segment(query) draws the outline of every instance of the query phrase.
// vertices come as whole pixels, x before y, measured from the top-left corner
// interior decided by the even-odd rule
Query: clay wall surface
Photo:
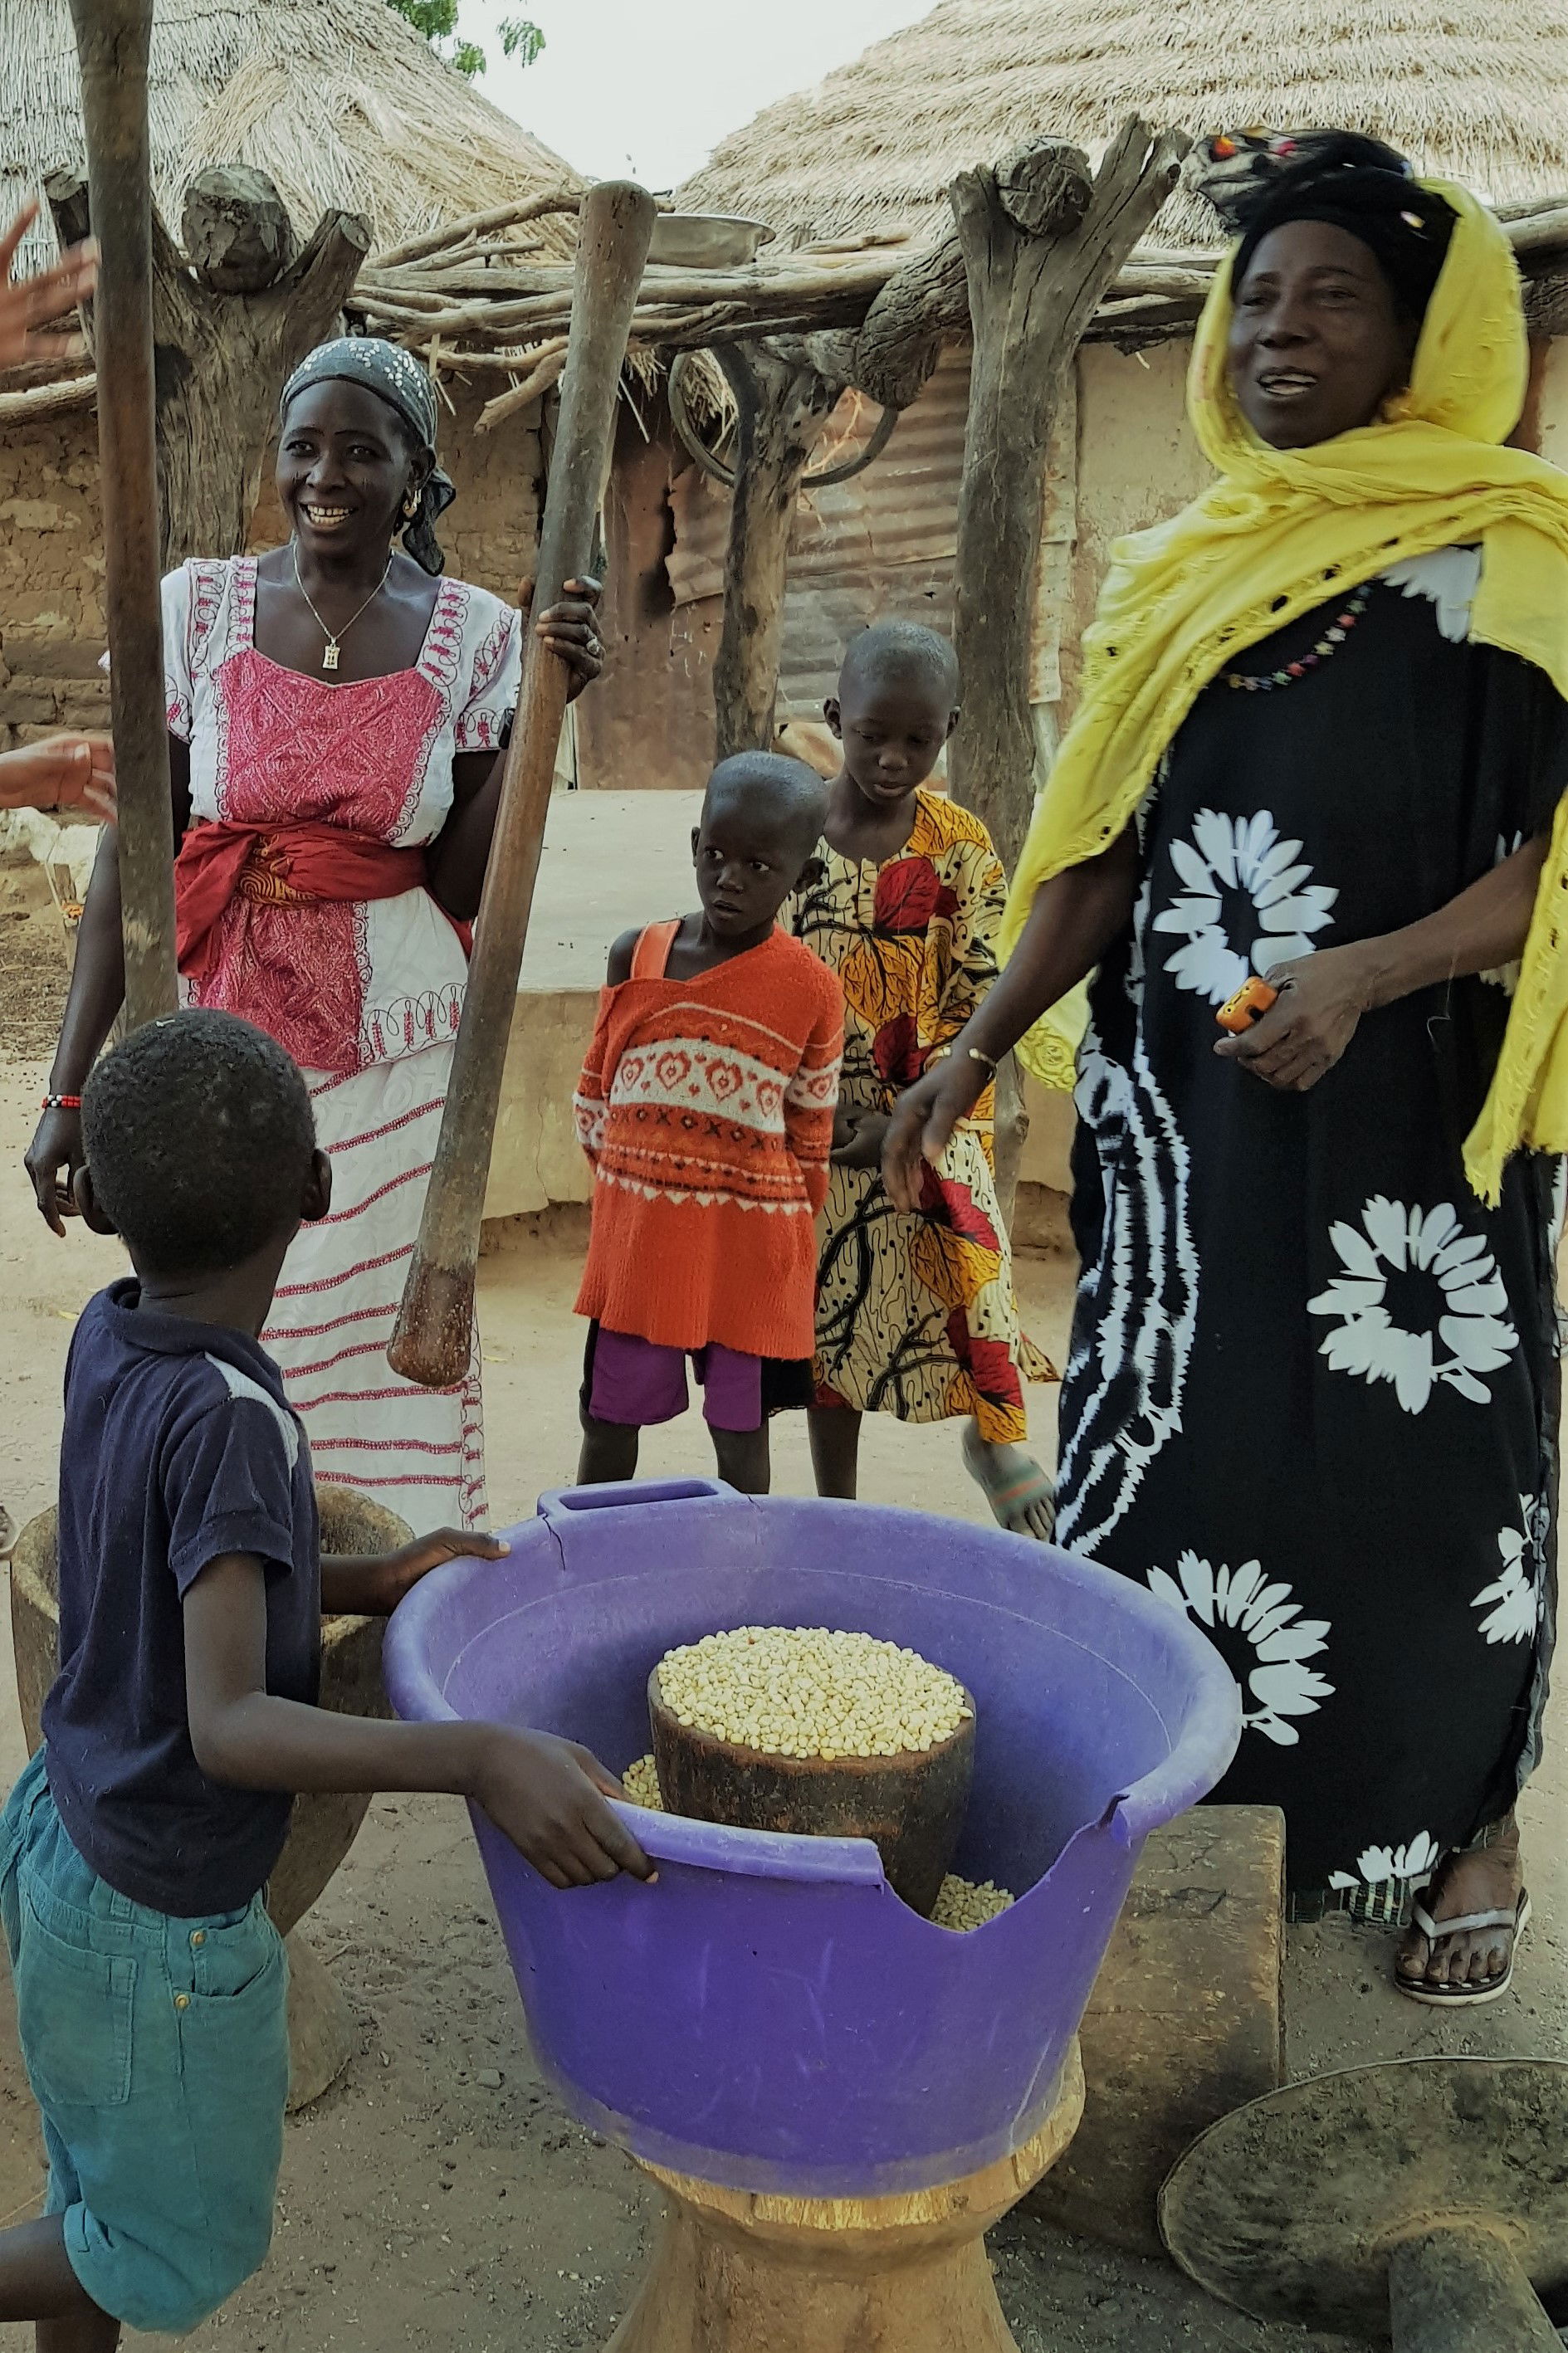
[[[1192,344],[1182,339],[1127,354],[1107,344],[1086,344],[1078,354],[1077,539],[1072,565],[1070,607],[1063,627],[1063,720],[1070,717],[1077,697],[1081,636],[1091,621],[1116,539],[1161,522],[1199,493],[1213,478],[1186,420],[1184,385]]]
[[[1568,341],[1556,340],[1546,352],[1540,375],[1538,418],[1540,453],[1557,466],[1568,469]]]
[[[87,408],[51,419],[11,427],[0,438],[0,749],[62,728],[107,726],[109,689],[97,663],[103,646],[103,580],[95,411]]]

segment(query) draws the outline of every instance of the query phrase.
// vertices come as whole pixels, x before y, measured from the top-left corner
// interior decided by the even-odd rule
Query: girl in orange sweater
[[[577,1310],[590,1318],[582,1396],[581,1484],[633,1477],[641,1427],[674,1419],[687,1407],[686,1357],[694,1358],[721,1477],[744,1493],[766,1493],[769,1484],[768,1412],[811,1402],[816,1216],[825,1199],[842,1048],[842,1000],[839,979],[775,923],[779,907],[810,869],[825,814],[825,787],[803,763],[758,752],[723,761],[712,775],[693,847],[702,911],[621,936],[612,948],[595,1031],[576,1098],[577,1133],[596,1172],[591,1240]]]

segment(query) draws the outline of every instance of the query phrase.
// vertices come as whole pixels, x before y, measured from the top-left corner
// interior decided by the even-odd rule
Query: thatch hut
[[[689,209],[750,214],[771,224],[782,247],[871,239],[921,248],[951,226],[946,191],[959,171],[999,159],[1032,135],[1063,136],[1097,155],[1129,115],[1201,134],[1230,126],[1343,124],[1389,138],[1426,169],[1464,178],[1503,208],[1568,193],[1568,4],[1519,0],[1504,10],[1472,0],[943,0],[929,15],[810,89],[772,106],[726,141],[677,197]],[[969,357],[959,344],[899,423],[885,457],[856,480],[801,503],[786,615],[779,716],[794,723],[814,718],[835,651],[856,623],[885,612],[948,617]],[[1114,537],[1159,519],[1202,486],[1203,464],[1186,430],[1181,395],[1188,343],[1165,333],[1088,341],[1077,360],[1076,414],[1058,438],[1035,600],[1033,687],[1044,744],[1073,699],[1077,648]],[[620,480],[621,659],[591,722],[615,766],[640,709],[655,718],[637,737],[637,766],[605,782],[684,783],[708,741],[707,657],[715,642],[726,508],[721,492],[658,445],[628,448]],[[1530,427],[1545,451],[1568,453],[1568,370],[1543,345]],[[1202,198],[1184,186],[1160,215],[1152,242],[1214,249],[1219,224]],[[849,437],[866,427],[846,406],[836,421]]]
[[[1346,125],[1388,140],[1428,170],[1463,180],[1499,206],[1568,190],[1568,7],[1529,0],[945,0],[928,15],[815,86],[773,105],[722,143],[682,195],[718,211],[760,202],[780,237],[797,243],[871,234],[926,237],[947,227],[946,188],[957,173],[1043,132],[1072,141],[1095,157],[1129,114],[1198,135],[1231,125]],[[1167,205],[1155,238],[1179,247],[1213,242],[1214,218],[1199,197],[1184,193]]]
[[[175,224],[190,177],[207,165],[249,164],[276,183],[302,245],[324,210],[357,212],[383,249],[481,209],[579,185],[568,165],[442,63],[384,0],[157,0],[152,51],[150,108],[155,192],[164,219]],[[96,422],[90,394],[68,406],[40,385],[0,393],[0,744],[49,726],[101,723],[103,689],[96,667],[103,640]],[[450,408],[442,452],[461,493],[443,532],[451,568],[505,594],[532,570],[541,466],[537,406],[482,438],[472,429],[481,404],[495,386],[442,377]],[[83,163],[79,80],[69,0],[0,0],[0,206],[7,218],[52,171]],[[550,257],[570,251],[562,225],[544,219],[528,233]],[[256,525],[259,544],[281,535],[265,494]],[[47,217],[33,239],[35,260],[53,249]]]

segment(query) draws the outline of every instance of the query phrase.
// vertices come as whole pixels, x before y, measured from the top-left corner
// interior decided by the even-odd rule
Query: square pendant
[[[329,642],[323,651],[322,665],[323,670],[335,671],[339,666],[340,648],[336,642]]]

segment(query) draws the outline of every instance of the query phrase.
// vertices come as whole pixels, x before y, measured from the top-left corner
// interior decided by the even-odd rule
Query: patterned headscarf
[[[1349,132],[1323,132],[1269,137],[1244,134],[1211,142],[1206,191],[1226,222],[1242,237],[1232,267],[1232,288],[1239,290],[1260,244],[1274,229],[1294,222],[1321,222],[1342,229],[1371,249],[1405,316],[1423,322],[1442,272],[1457,221],[1455,210],[1436,189],[1420,184],[1404,157],[1380,141]]]
[[[445,559],[434,534],[434,522],[457,496],[451,479],[434,463],[438,412],[435,386],[430,375],[405,348],[377,337],[341,337],[318,346],[303,359],[286,382],[280,403],[281,420],[298,394],[324,381],[340,380],[358,384],[372,391],[394,409],[431,462],[418,511],[403,526],[400,534],[409,555],[429,575],[441,575]]]

